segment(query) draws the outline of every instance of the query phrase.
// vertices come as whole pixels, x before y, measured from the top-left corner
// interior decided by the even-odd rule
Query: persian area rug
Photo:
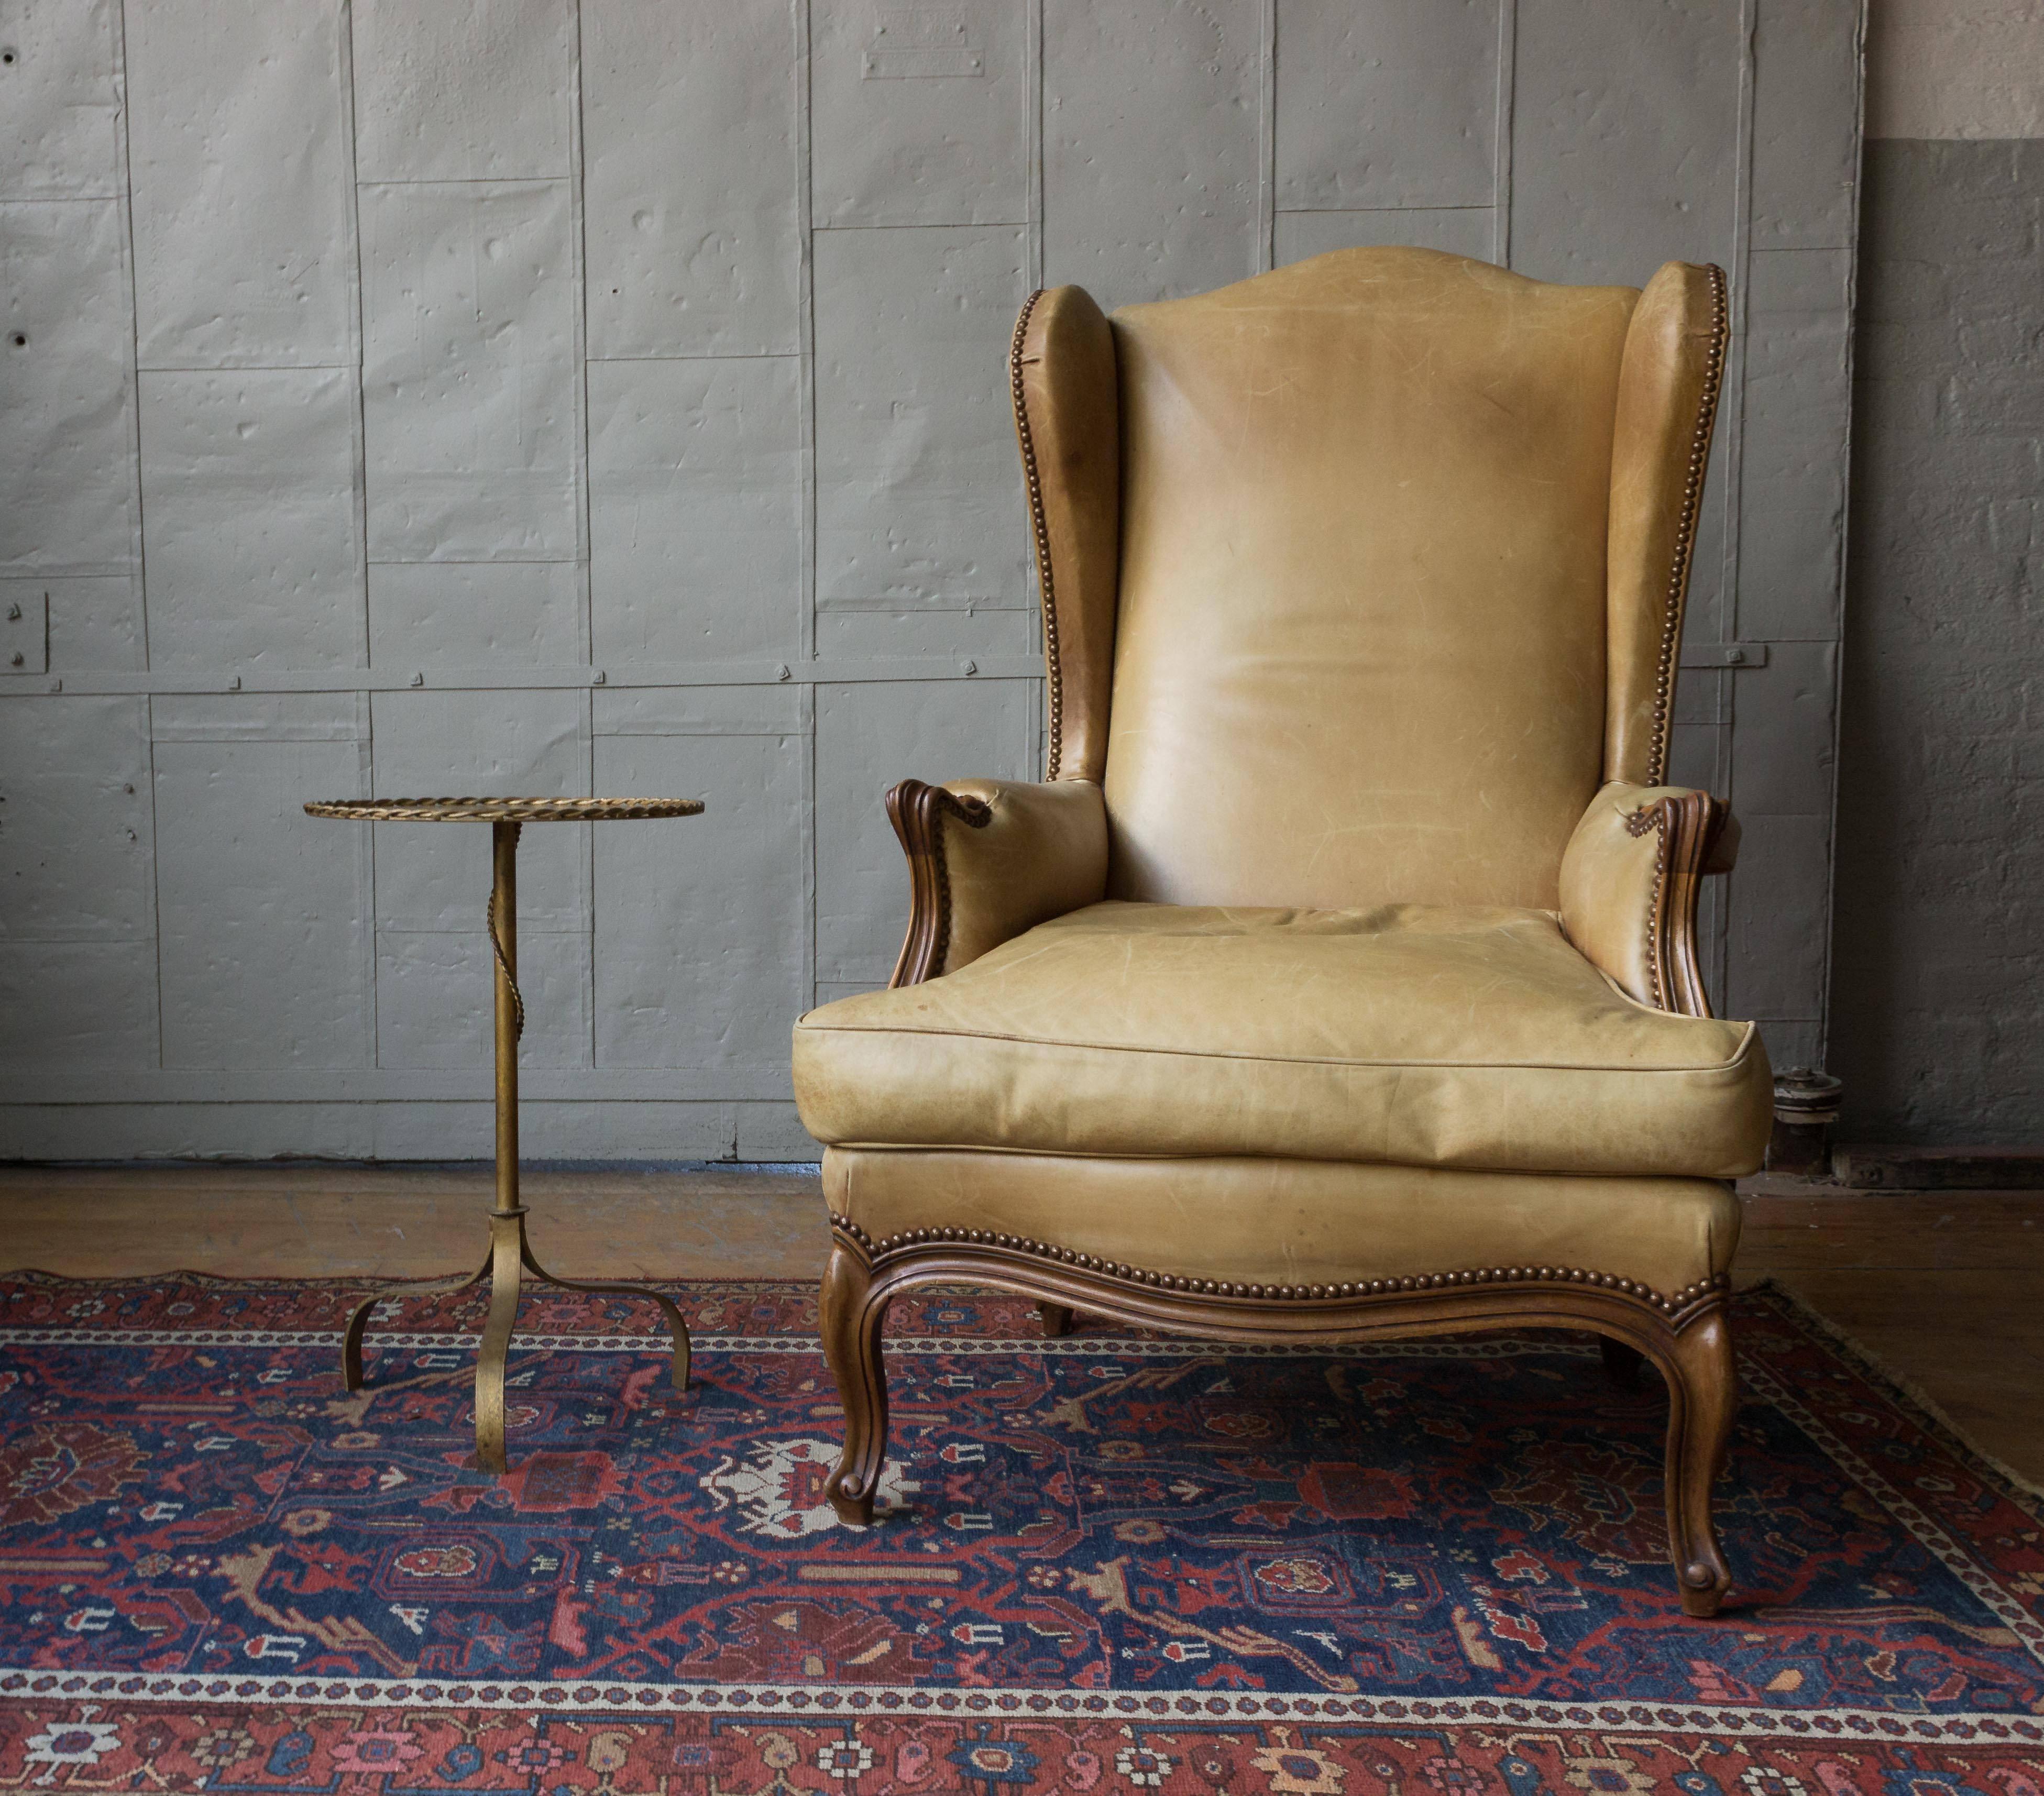
[[[672,1393],[645,1305],[559,1293],[528,1299],[510,1376],[512,1473],[499,1483],[468,1471],[475,1296],[392,1305],[369,1334],[369,1388],[341,1393],[336,1343],[352,1286],[179,1279],[102,1286],[29,1276],[0,1282],[0,1788],[413,1793],[1169,1791],[1314,1796],[2039,1796],[2044,1790],[2044,1533],[2038,1504],[1787,1298],[1764,1290],[1739,1301],[1745,1397],[1719,1518],[1736,1588],[1719,1621],[1685,1619],[1667,1568],[1660,1488],[1664,1402],[1657,1380],[1619,1391],[1581,1337],[1499,1336],[1324,1351],[1229,1349],[1092,1328],[1048,1342],[1020,1302],[966,1294],[903,1301],[892,1320],[893,1453],[874,1529],[839,1526],[822,1494],[840,1426],[807,1288],[780,1283],[674,1286],[697,1331],[695,1388]]]

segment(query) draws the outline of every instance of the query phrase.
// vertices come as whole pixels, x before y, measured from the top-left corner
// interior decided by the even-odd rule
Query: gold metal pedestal
[[[517,981],[517,853],[523,823],[550,821],[592,821],[684,816],[701,812],[701,802],[687,800],[571,800],[459,798],[321,802],[304,807],[313,815],[381,821],[488,820],[493,825],[494,877],[487,919],[495,961],[495,1203],[490,1215],[490,1243],[488,1256],[474,1274],[434,1284],[400,1287],[365,1298],[351,1313],[344,1336],[342,1375],[348,1391],[363,1387],[363,1338],[375,1306],[382,1300],[462,1291],[488,1278],[491,1300],[475,1373],[476,1450],[471,1465],[498,1476],[507,1471],[504,1388],[508,1352],[524,1276],[564,1289],[637,1297],[657,1304],[668,1322],[672,1340],[672,1382],[675,1390],[686,1389],[691,1360],[686,1320],[672,1299],[640,1284],[583,1282],[557,1277],[542,1268],[530,1249],[519,1189],[518,1046],[524,1023],[524,1006]]]

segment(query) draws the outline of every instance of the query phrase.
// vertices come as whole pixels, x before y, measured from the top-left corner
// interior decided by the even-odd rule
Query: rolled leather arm
[[[1104,798],[1097,783],[1075,779],[1035,783],[967,778],[938,787],[910,779],[888,792],[886,810],[909,862],[912,889],[911,923],[889,985],[908,986],[955,970],[1037,923],[1103,899],[1108,873],[1108,835]]]
[[[1612,782],[1600,790],[1573,833],[1563,858],[1560,876],[1561,920],[1565,933],[1581,952],[1635,1000],[1669,1011],[1704,1017],[1711,1015],[1697,960],[1696,917],[1702,877],[1731,870],[1739,832],[1727,805],[1700,790]]]

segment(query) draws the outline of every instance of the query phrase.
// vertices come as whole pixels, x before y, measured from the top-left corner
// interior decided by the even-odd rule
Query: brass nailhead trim
[[[1672,1008],[1667,999],[1672,995],[1665,990],[1659,949],[1672,852],[1672,804],[1665,799],[1628,814],[1625,821],[1628,833],[1635,838],[1642,837],[1650,830],[1658,830],[1659,837],[1652,899],[1646,924],[1646,951],[1648,981],[1653,1003],[1663,1010]]]
[[[1053,571],[1039,467],[1024,397],[1022,352],[1028,323],[1044,290],[1038,290],[1029,296],[1020,311],[1012,338],[1009,362],[1012,397],[1024,470],[1028,501],[1036,554],[1043,619],[1047,680],[1047,737],[1046,779],[1056,779],[1061,762],[1062,692]]]
[[[1713,265],[1707,269],[1712,297],[1712,341],[1692,439],[1664,612],[1664,627],[1658,667],[1646,785],[1661,785],[1665,780],[1681,613],[1688,585],[1710,443],[1720,393],[1728,340],[1728,298],[1724,271]]]
[[[1616,1291],[1641,1299],[1663,1312],[1672,1313],[1704,1296],[1731,1288],[1729,1273],[1715,1273],[1669,1296],[1642,1282],[1581,1268],[1539,1266],[1466,1270],[1368,1281],[1297,1286],[1240,1284],[1159,1273],[998,1231],[956,1228],[913,1229],[877,1241],[857,1223],[833,1215],[830,1226],[860,1246],[870,1261],[911,1247],[943,1245],[982,1245],[1009,1249],[1132,1284],[1178,1292],[1284,1303],[1304,1303],[1387,1295],[1488,1284],[1574,1284]]]

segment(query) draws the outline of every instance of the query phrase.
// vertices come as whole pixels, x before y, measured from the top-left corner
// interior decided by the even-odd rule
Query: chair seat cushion
[[[1038,926],[955,973],[912,987],[855,996],[812,1011],[796,1028],[793,1076],[804,1125],[828,1145],[953,1146],[1108,1156],[1262,1156],[1540,1172],[1726,1178],[1758,1169],[1771,1124],[1771,1075],[1754,1026],[1664,1014],[1624,996],[1569,943],[1551,912],[1397,905],[1356,911],[1194,908],[1106,902]]]

